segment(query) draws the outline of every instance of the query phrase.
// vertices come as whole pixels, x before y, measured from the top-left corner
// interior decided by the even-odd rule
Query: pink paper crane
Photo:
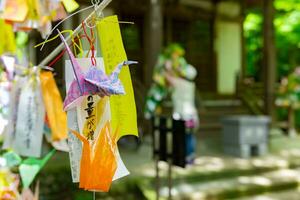
[[[138,63],[134,61],[125,61],[117,65],[116,69],[112,72],[110,76],[108,76],[101,70],[95,67],[91,67],[86,74],[83,73],[80,66],[72,52],[69,47],[65,39],[59,31],[58,32],[62,41],[66,47],[72,66],[74,72],[75,78],[72,82],[68,91],[66,97],[64,101],[64,110],[66,111],[80,104],[84,96],[93,95],[97,94],[102,97],[107,96],[114,95],[118,95],[125,94],[124,88],[121,82],[118,77],[121,70],[123,66]]]

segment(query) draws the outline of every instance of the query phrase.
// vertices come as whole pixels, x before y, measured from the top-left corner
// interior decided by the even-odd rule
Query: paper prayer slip
[[[8,124],[4,132],[4,138],[3,147],[1,148],[6,149],[13,148],[13,143],[15,139],[16,131],[17,118],[18,114],[19,100],[21,92],[22,86],[26,84],[27,78],[25,77],[16,77],[15,81],[12,84],[12,86],[9,99],[10,99],[9,112],[8,120]]]
[[[28,77],[29,80],[26,82],[21,91],[19,103],[18,108],[17,122],[16,127],[15,139],[13,143],[13,149],[21,155],[25,156],[40,157],[42,148],[43,131],[45,115],[45,108],[43,102],[39,79],[37,75],[32,75],[32,77]]]
[[[137,122],[136,109],[133,90],[130,73],[128,66],[124,66],[119,76],[126,92],[126,95],[111,96],[110,99],[111,117],[112,129],[114,132],[119,125],[120,129],[118,139],[125,135],[138,135]],[[103,19],[97,23],[98,36],[100,40],[101,50],[103,56],[105,68],[106,73],[108,74],[114,71],[114,67],[125,60],[127,60],[126,54],[123,45],[119,24],[117,16],[111,16]]]
[[[66,114],[63,110],[63,105],[61,97],[57,86],[53,76],[52,72],[42,72],[40,75],[42,90],[43,98],[47,116],[52,135],[52,140],[55,141],[62,140],[67,138],[67,118]]]

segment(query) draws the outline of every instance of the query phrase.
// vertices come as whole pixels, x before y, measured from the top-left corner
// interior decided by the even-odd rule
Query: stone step
[[[229,107],[229,106],[233,107],[237,107],[242,105],[242,102],[238,99],[219,99],[217,100],[204,100],[202,104],[204,105],[202,106],[209,107]]]
[[[254,194],[262,193],[268,191],[273,191],[296,188],[300,183],[300,168],[292,170],[293,169],[283,169],[251,176],[239,176],[234,178],[222,179],[224,180],[211,181],[204,183],[183,183],[175,185],[172,189],[173,200],[179,200],[183,199],[190,200],[223,199],[235,198],[249,195]],[[163,198],[167,199],[168,195],[168,187],[163,187],[160,191],[160,193]]]
[[[207,122],[216,121],[221,122],[222,118],[227,117],[225,116],[240,115],[248,115],[250,114],[245,111],[233,111],[229,110],[225,112],[221,111],[216,112],[214,111],[203,111],[199,113],[200,120],[202,123]]]
[[[200,110],[199,113],[200,114],[205,115],[210,113],[223,114],[221,113],[225,114],[229,114],[231,113],[233,114],[238,113],[236,114],[243,113],[250,113],[247,108],[243,107],[235,107],[229,106],[226,106],[222,107],[211,107],[209,108],[205,107],[205,108]]]
[[[204,109],[199,110],[200,123],[200,128],[207,130],[208,129],[216,129],[216,126],[219,130],[220,128],[221,121],[224,117],[228,116],[237,115],[249,115],[250,113],[248,109],[244,106],[240,100],[236,99],[217,99],[215,100],[204,100],[202,104],[204,108]]]
[[[220,157],[208,156],[203,156],[196,159],[194,165],[184,168],[173,167],[172,171],[173,173],[174,199],[219,199],[238,197],[276,190],[280,190],[293,188],[297,186],[300,179],[300,151],[296,150],[294,151],[285,151],[281,154],[274,156],[269,155],[264,157],[248,159],[242,159],[225,156]],[[153,199],[155,195],[154,187],[155,183],[155,175],[154,164],[146,166],[141,166],[139,173],[140,178],[146,181],[142,184],[140,184],[141,190],[148,199]],[[160,162],[160,166],[161,186],[167,185],[167,179],[168,167],[166,163]],[[167,187],[162,187],[162,194],[167,195]]]
[[[208,180],[213,180],[232,177],[243,175],[251,175],[260,173],[264,173],[276,170],[283,169],[288,169],[291,165],[294,168],[300,167],[300,157],[293,157],[290,160],[275,156],[262,157],[249,159],[235,158],[228,156],[219,157],[209,156],[203,156],[195,159],[194,164],[186,167],[187,168],[182,168],[174,166],[173,169],[173,180],[180,183],[181,181],[194,182],[204,182]],[[163,179],[167,176],[168,170],[168,165],[164,162],[159,162],[160,170],[160,175]],[[142,175],[150,177],[151,178],[155,174],[155,170],[152,165],[143,166],[144,171],[148,172]]]
[[[207,123],[203,123],[199,122],[201,123],[199,129],[202,130],[209,130],[207,129],[212,130],[212,129],[215,130],[220,130],[222,128],[221,123],[215,122]]]
[[[250,113],[245,110],[240,109],[240,110],[228,108],[227,110],[216,110],[214,111],[209,109],[203,110],[198,113],[200,117],[204,117],[204,116],[208,118],[213,118],[221,116],[232,115],[239,115],[248,114]]]
[[[236,200],[299,200],[300,198],[300,190],[298,189],[294,189],[292,190],[288,190],[279,192],[275,192],[265,193],[266,194],[252,196],[240,198],[236,198]]]

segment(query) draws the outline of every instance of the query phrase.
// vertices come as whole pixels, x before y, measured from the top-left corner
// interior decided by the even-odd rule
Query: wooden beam
[[[275,38],[275,34],[273,22],[274,18],[274,11],[273,0],[264,0],[263,5],[264,24],[263,31],[264,42],[263,53],[264,80],[264,106],[265,114],[270,115],[268,116],[273,117],[274,111],[275,86],[276,82],[276,59]]]

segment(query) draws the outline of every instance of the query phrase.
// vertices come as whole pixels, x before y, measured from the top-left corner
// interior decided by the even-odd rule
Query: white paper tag
[[[29,80],[23,87],[20,96],[20,100],[18,108],[17,122],[16,127],[16,135],[13,146],[14,150],[20,154],[20,155],[34,157],[41,157],[42,145],[43,133],[45,114],[45,106],[44,108],[39,78],[34,84],[34,80]]]
[[[69,131],[68,132],[68,139],[69,153],[70,163],[72,178],[73,182],[79,182],[80,168],[80,163],[82,151],[82,144],[80,140],[74,135]],[[67,117],[68,125],[69,129],[77,131],[79,131],[77,120],[76,108],[75,110],[75,108],[70,110],[67,113]]]
[[[20,93],[21,93],[21,88],[24,84],[26,82],[27,78],[23,77],[16,77],[15,82],[13,82],[11,90],[9,99],[10,99],[9,109],[8,124],[4,132],[4,136],[3,149],[7,149],[12,148],[12,144],[14,140],[15,136],[17,119],[18,109]]]
[[[113,178],[113,181],[117,180],[126,176],[130,174],[124,163],[121,158],[119,152],[118,148],[116,152],[117,156],[117,168],[115,174]]]
[[[0,101],[0,134],[1,136],[5,129],[5,126],[6,128],[8,122],[9,108],[9,101],[10,93],[8,87],[9,87],[9,83],[7,82],[0,82],[0,92],[1,96]]]
[[[76,110],[75,108],[70,110],[67,112],[67,116],[68,130],[69,128],[68,135],[68,139],[69,153],[71,172],[72,176],[72,180],[75,184],[75,182],[79,182],[80,168],[80,163],[82,151],[82,145],[80,140],[74,135],[70,132],[70,129],[79,132],[79,129],[77,121],[77,115]],[[72,82],[74,79],[74,74],[70,60],[66,60],[65,63],[65,75],[66,91],[68,91]]]

